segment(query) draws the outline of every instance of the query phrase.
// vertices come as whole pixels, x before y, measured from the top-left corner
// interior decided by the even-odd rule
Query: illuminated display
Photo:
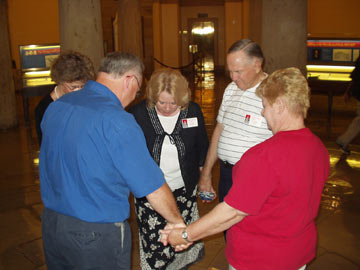
[[[24,45],[20,47],[21,66],[23,73],[23,85],[24,87],[54,84],[50,76],[50,67],[55,58],[57,58],[60,53],[60,45]]]
[[[21,66],[23,71],[28,70],[40,70],[49,69],[52,62],[60,53],[60,45],[50,45],[46,46],[40,45],[24,45],[20,47]]]
[[[342,81],[351,81],[350,74],[353,70],[355,66],[346,66],[324,65],[308,65],[306,66],[307,70],[307,77],[310,78],[316,78],[320,80]]]
[[[359,56],[360,46],[360,40],[322,40],[307,40],[308,56],[308,61],[325,62],[351,63],[356,61],[357,57]]]

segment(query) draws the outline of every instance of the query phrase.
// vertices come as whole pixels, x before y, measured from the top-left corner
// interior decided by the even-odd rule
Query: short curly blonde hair
[[[174,99],[177,105],[182,107],[182,109],[187,107],[190,101],[191,96],[191,92],[188,85],[188,82],[184,76],[178,71],[166,68],[157,70],[153,73],[147,85],[146,90],[146,95],[147,103],[148,107],[153,108],[157,102],[160,94],[165,91],[171,95]]]
[[[257,89],[256,92],[257,95],[262,98],[266,98],[270,105],[271,105],[275,102],[278,97],[282,98],[291,112],[298,115],[302,115],[305,120],[308,110],[310,106],[310,89],[308,83],[306,79],[298,68],[291,67],[291,68],[280,69],[274,72],[264,80]]]

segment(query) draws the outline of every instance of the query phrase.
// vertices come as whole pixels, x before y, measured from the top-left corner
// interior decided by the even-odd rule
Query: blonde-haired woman
[[[153,73],[147,86],[146,93],[146,99],[130,109],[144,133],[149,151],[155,161],[160,167],[169,186],[172,190],[180,211],[186,223],[191,223],[199,218],[197,203],[197,186],[200,170],[205,162],[208,146],[208,138],[206,132],[203,115],[198,104],[190,101],[191,93],[189,89],[187,80],[177,71],[169,69],[161,69]],[[204,247],[202,242],[198,242],[184,252],[176,253],[171,246],[164,247],[159,240],[159,230],[164,228],[166,221],[156,212],[152,208],[145,198],[134,200],[139,228],[140,260],[142,269],[185,269],[202,258]]]

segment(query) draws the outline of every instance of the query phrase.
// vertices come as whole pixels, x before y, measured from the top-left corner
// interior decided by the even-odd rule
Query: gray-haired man
[[[130,269],[131,232],[126,220],[129,216],[129,205],[128,198],[131,191],[136,198],[146,196],[152,207],[171,223],[177,226],[185,226],[172,194],[160,170],[148,152],[143,134],[133,117],[123,109],[135,98],[141,86],[143,67],[142,62],[133,54],[116,52],[108,55],[103,59],[96,81],[88,81],[82,90],[64,96],[49,106],[42,122],[43,141],[40,153],[40,178],[42,199],[45,207],[42,221],[44,250],[48,269]]]
[[[264,58],[261,48],[256,42],[248,39],[243,39],[235,42],[229,49],[227,56],[227,63],[232,81],[225,90],[221,106],[218,113],[216,126],[213,133],[205,164],[202,170],[198,186],[200,191],[207,191],[214,192],[211,180],[213,167],[218,157],[220,161],[219,201],[222,202],[232,185],[232,170],[233,166],[242,156],[248,149],[257,144],[262,142],[272,136],[272,132],[268,129],[265,118],[260,114],[263,108],[261,99],[255,95],[255,91],[263,79],[267,76],[262,69]]]

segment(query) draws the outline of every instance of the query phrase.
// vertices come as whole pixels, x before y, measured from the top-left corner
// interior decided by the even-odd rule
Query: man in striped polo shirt
[[[248,39],[242,39],[234,43],[228,50],[227,61],[228,68],[232,81],[225,90],[221,106],[218,113],[216,126],[213,133],[205,164],[202,170],[198,187],[200,191],[207,191],[214,192],[212,184],[212,169],[219,156],[220,162],[219,201],[222,202],[232,185],[232,167],[242,156],[248,149],[262,142],[272,136],[265,119],[261,114],[263,108],[262,101],[255,93],[256,89],[262,80],[267,76],[262,69],[264,58],[261,48],[258,44]]]

